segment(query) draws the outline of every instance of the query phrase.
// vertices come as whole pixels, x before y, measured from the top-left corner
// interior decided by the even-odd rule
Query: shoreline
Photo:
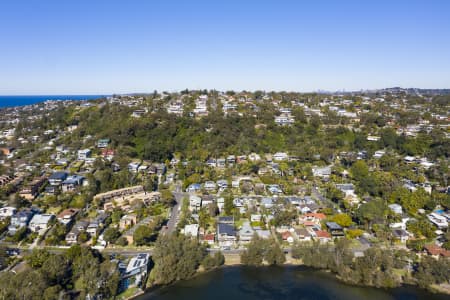
[[[435,294],[450,295],[450,284],[444,284],[438,285],[434,284],[427,288],[421,288],[418,284],[408,283],[402,282],[399,286],[395,287],[378,287],[371,285],[354,284],[346,281],[328,269],[322,269],[306,266],[301,263],[287,262],[283,264],[274,267],[284,268],[288,268],[303,267],[310,270],[326,273],[330,275],[335,279],[341,283],[349,286],[358,287],[363,287],[377,289],[382,289],[387,290],[411,286],[420,290],[431,293]],[[202,269],[197,271],[195,275],[185,280],[191,280],[201,275],[206,274],[209,272],[215,271],[220,269],[233,268],[249,267],[254,268],[266,268],[271,266],[265,264],[261,266],[246,266],[239,262],[240,263],[225,263],[224,265],[207,270]],[[159,289],[169,287],[183,280],[178,280],[169,284],[163,285],[154,285],[145,288],[145,290],[140,289],[143,292],[126,299],[129,300],[135,299],[138,297],[146,294],[150,294],[155,291]]]

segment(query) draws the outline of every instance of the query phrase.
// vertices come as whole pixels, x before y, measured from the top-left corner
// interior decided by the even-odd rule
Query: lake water
[[[104,96],[100,95],[26,95],[22,96],[0,96],[0,108],[5,107],[20,106],[33,104],[41,102],[48,100],[90,100],[99,98]]]
[[[179,282],[173,285],[151,291],[137,298],[139,300],[173,300],[177,299],[212,300],[292,299],[305,300],[351,300],[355,299],[380,300],[389,300],[393,299],[410,300],[416,299],[437,300],[450,299],[449,295],[434,294],[409,286],[392,289],[379,289],[346,285],[336,279],[330,274],[301,267],[264,267],[260,268],[242,267],[226,267],[207,273],[202,274],[190,280]]]

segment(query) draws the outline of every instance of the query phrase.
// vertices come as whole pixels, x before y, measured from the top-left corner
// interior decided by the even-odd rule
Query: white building
[[[54,215],[48,214],[35,214],[31,220],[28,226],[31,231],[36,232],[47,229],[49,221],[54,218]]]
[[[289,157],[287,153],[283,152],[278,152],[273,155],[273,160],[278,161],[283,161],[288,159]]]
[[[387,207],[389,207],[391,211],[397,214],[401,214],[403,213],[402,206],[398,204],[391,204]]]
[[[436,213],[432,213],[428,215],[428,219],[435,225],[440,229],[448,228],[448,222],[446,218]]]
[[[199,228],[199,224],[188,224],[190,225],[185,225],[184,230],[184,235],[188,236],[197,237],[198,235]]]
[[[13,207],[3,207],[1,208],[0,209],[0,220],[4,219],[5,218],[13,216],[16,213],[17,209]]]
[[[81,149],[83,150],[78,150],[78,160],[85,160],[91,156],[91,150],[89,149]]]

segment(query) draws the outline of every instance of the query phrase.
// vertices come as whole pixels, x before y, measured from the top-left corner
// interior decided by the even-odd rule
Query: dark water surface
[[[449,300],[450,296],[446,295],[429,293],[412,286],[408,286],[392,289],[380,289],[347,285],[335,279],[333,275],[322,272],[301,267],[264,267],[260,268],[240,267],[226,267],[207,273],[202,274],[190,280],[179,282],[173,285],[157,289],[137,298],[139,300],[157,299],[162,300],[188,299],[199,300],[229,300],[278,299],[319,300],[350,300],[357,299],[380,300],[396,299],[407,300],[417,299],[436,300]]]

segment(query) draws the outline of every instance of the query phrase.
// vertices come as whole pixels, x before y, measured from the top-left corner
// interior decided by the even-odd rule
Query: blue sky
[[[314,91],[319,89],[328,90],[354,90],[397,86],[431,88],[450,88],[450,1],[381,0],[375,1],[318,1],[258,0],[188,1],[160,0],[148,1],[54,0],[2,0],[0,4],[0,94],[95,94],[141,92],[150,92],[154,90],[209,89]]]

